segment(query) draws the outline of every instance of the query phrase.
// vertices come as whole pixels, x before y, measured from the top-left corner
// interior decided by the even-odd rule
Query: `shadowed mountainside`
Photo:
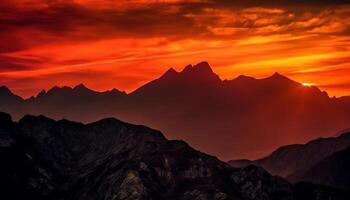
[[[65,120],[55,121],[42,116],[37,117],[27,115],[18,122],[12,122],[11,117],[4,113],[0,113],[0,156],[1,160],[0,171],[0,199],[48,199],[52,200],[59,199],[95,199],[154,200],[171,199],[232,200],[304,200],[348,199],[350,195],[340,190],[302,183],[293,185],[280,178],[272,176],[261,168],[253,166],[249,166],[243,169],[236,169],[213,157],[197,151],[182,141],[169,141],[158,131],[142,126],[131,125],[115,119],[105,119],[86,125]]]
[[[274,175],[282,176],[293,182],[300,181],[312,181],[310,182],[344,188],[350,188],[348,171],[349,163],[350,133],[348,132],[336,137],[315,139],[305,144],[288,145],[279,148],[268,156],[264,158],[253,161],[247,160],[235,160],[229,161],[229,164],[235,167],[244,167],[250,165],[256,165],[262,167]]]
[[[330,186],[346,189],[350,190],[350,146],[347,149],[337,152],[327,157],[309,168],[302,170],[296,172],[287,177],[287,179],[293,182],[304,181]]]
[[[34,97],[24,100],[16,96],[4,87],[0,91],[0,97],[7,96],[0,99],[0,110],[11,113],[16,120],[27,114],[42,114],[55,119],[65,118],[77,121],[88,122],[107,117],[115,117],[133,123],[146,125],[163,131],[171,139],[183,139],[199,149],[218,156],[223,159],[242,158],[256,158],[266,154],[279,146],[291,143],[301,143],[322,136],[328,136],[332,133],[347,128],[350,120],[350,101],[346,98],[331,98],[316,87],[306,87],[278,73],[263,79],[257,79],[243,75],[231,80],[221,80],[212,70],[208,63],[203,62],[193,66],[189,65],[180,72],[170,69],[158,79],[151,81],[130,94],[114,90],[103,92],[95,92],[81,85],[74,88],[64,87],[54,87],[48,91],[44,91]],[[216,142],[211,142],[214,135]]]

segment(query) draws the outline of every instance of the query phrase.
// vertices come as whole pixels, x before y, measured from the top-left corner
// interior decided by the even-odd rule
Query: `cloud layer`
[[[257,76],[264,76],[279,71],[299,81],[312,83],[328,90],[333,95],[350,94],[350,81],[344,72],[350,70],[349,58],[350,28],[350,2],[345,0],[297,1],[264,1],[260,0],[236,1],[221,0],[217,1],[194,0],[190,1],[174,0],[151,1],[137,0],[128,1],[96,0],[21,0],[15,1],[3,0],[0,7],[0,84],[6,84],[24,96],[30,96],[41,89],[57,85],[73,85],[83,82],[99,91],[116,87],[129,91],[158,76],[168,67],[182,68],[185,64],[208,60],[222,78],[232,78],[241,73]],[[334,75],[338,77],[330,79]]]

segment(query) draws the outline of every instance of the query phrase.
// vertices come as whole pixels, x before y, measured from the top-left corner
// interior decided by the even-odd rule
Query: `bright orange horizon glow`
[[[302,85],[308,87],[312,86],[312,84],[310,83],[302,83]]]
[[[310,83],[328,92],[330,96],[341,96],[350,95],[350,5],[342,2],[325,3],[313,1],[301,5],[282,1],[278,4],[251,0],[246,3],[234,3],[204,0],[185,1],[179,0],[150,1],[72,0],[51,1],[39,0],[21,0],[15,2],[6,0],[0,7],[0,85],[6,85],[15,93],[27,98],[37,93],[42,89],[48,89],[54,86],[73,86],[83,83],[94,90],[101,91],[116,88],[130,92],[147,82],[158,77],[170,67],[180,70],[188,64],[195,64],[202,61],[208,61],[219,76],[223,79],[231,79],[241,74],[248,75],[258,78],[265,77],[277,72],[301,83]]]

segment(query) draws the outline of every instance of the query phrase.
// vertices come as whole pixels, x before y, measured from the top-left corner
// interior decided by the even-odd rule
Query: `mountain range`
[[[186,142],[175,140],[167,140],[161,132],[143,126],[129,124],[109,117],[93,123],[85,124],[64,120],[57,121],[41,116],[35,116],[27,115],[17,122],[13,122],[9,114],[0,113],[0,198],[18,200],[22,199],[35,200],[103,200],[188,200],[192,199],[207,200],[346,200],[350,197],[348,192],[338,189],[306,183],[292,184],[281,178],[272,176],[260,167],[250,166],[240,169],[234,168],[212,156],[200,152],[192,148]]]
[[[113,117],[136,124],[143,124],[162,131],[170,139],[183,139],[196,148],[217,156],[224,160],[244,158],[255,159],[263,156],[280,146],[292,143],[302,143],[321,136],[329,136],[333,133],[343,129],[349,128],[350,114],[350,98],[346,97],[339,98],[331,97],[316,87],[307,87],[278,73],[266,78],[260,79],[242,75],[230,80],[222,80],[211,68],[207,62],[202,62],[196,65],[189,65],[179,72],[171,68],[160,77],[142,86],[129,94],[115,89],[104,92],[97,92],[90,89],[81,84],[73,88],[67,87],[54,87],[47,91],[43,91],[31,98],[25,100],[14,94],[5,86],[0,88],[0,110],[9,113],[17,120],[21,118],[26,114],[44,115],[54,119],[66,119],[84,122],[90,122],[109,117]]]
[[[286,178],[292,182],[305,181],[323,185],[346,189],[350,191],[350,171],[349,173],[350,165],[350,146],[344,150],[335,153],[329,156],[317,163],[311,167],[298,171]]]
[[[254,161],[246,160],[235,160],[229,161],[229,164],[235,167],[243,167],[251,165],[261,166],[272,174],[283,177],[292,182],[305,181],[346,189],[350,189],[350,173],[349,169],[350,165],[350,132],[345,132],[339,136],[327,138],[319,138],[311,141],[305,144],[297,144],[284,146],[279,148],[266,157]]]

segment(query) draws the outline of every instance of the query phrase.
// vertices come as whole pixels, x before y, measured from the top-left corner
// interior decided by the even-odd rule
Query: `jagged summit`
[[[207,61],[203,61],[199,63],[194,66],[195,69],[207,70],[211,72],[213,72],[212,69],[210,65]]]
[[[204,62],[201,62],[193,66],[194,65],[188,65],[180,72],[183,73],[213,73],[213,71],[211,67],[208,62],[202,61]]]
[[[44,89],[40,91],[36,96],[36,98],[39,98],[46,95],[47,94],[46,89],[45,91]],[[33,98],[35,98],[34,96]]]
[[[242,81],[255,81],[257,83],[264,81],[269,81],[274,82],[276,83],[281,82],[298,83],[294,81],[283,75],[278,72],[276,72],[272,74],[272,75],[265,78],[258,79],[251,76],[244,75],[240,75],[230,81],[238,82],[237,81],[241,82]],[[229,81],[231,80],[226,80]],[[299,82],[298,84],[300,84]]]
[[[276,73],[273,73],[272,77],[279,78],[285,78],[285,76],[284,76],[278,72],[274,72]]]
[[[190,64],[183,68],[183,70],[179,72],[172,68],[170,68],[159,78],[164,79],[170,78],[168,79],[170,79],[178,77],[190,77],[194,78],[207,77],[213,76],[213,74],[216,78],[217,76],[213,71],[208,62],[203,61],[195,65]]]
[[[148,94],[154,95],[155,93],[159,94],[163,93],[176,93],[182,87],[181,91],[190,91],[188,90],[200,92],[204,88],[209,88],[216,87],[221,84],[221,80],[218,75],[214,73],[210,66],[207,62],[202,62],[195,65],[187,65],[182,71],[178,72],[172,68],[168,69],[161,77],[150,82],[142,86],[131,93],[133,95],[141,95],[145,94],[150,95]]]
[[[55,86],[50,89],[45,93],[48,93],[62,91],[74,91],[72,90],[77,91],[92,91],[92,90],[88,88],[82,83],[79,84],[73,87],[65,86],[61,87],[59,86]]]
[[[55,86],[48,90],[49,91],[43,90],[42,90],[33,98],[42,98],[49,95],[58,95],[72,93],[70,94],[76,93],[74,94],[87,93],[93,93],[94,91],[88,88],[83,84],[80,84],[72,88],[67,86],[61,87]]]
[[[81,84],[75,86],[73,89],[76,90],[90,90],[90,89],[86,87],[83,83],[79,83]]]
[[[0,89],[0,96],[2,100],[7,100],[12,102],[15,101],[19,101],[23,100],[23,98],[13,93],[12,92],[9,88],[5,86],[1,86]]]
[[[210,82],[214,82],[218,83],[222,81],[221,80],[219,76],[213,72],[213,71],[211,67],[208,62],[203,61],[195,65],[188,65],[177,75],[181,78],[188,79],[191,81],[198,81],[203,82],[201,81]]]
[[[235,78],[231,80],[236,81],[253,81],[258,80],[253,77],[245,75],[240,75]]]
[[[87,87],[82,83],[78,85],[77,85],[74,87],[73,87],[72,91],[77,93],[80,94],[96,94],[100,92],[98,92],[93,90]]]
[[[193,65],[190,64],[186,66],[181,72],[182,73],[184,73],[192,71]]]
[[[113,88],[113,89],[105,91],[106,92],[102,92],[104,93],[119,94],[127,95],[125,94],[128,94],[124,91],[119,90],[115,88]]]
[[[283,81],[296,83],[298,83],[294,81],[283,75],[278,72],[276,72],[270,76],[264,79],[268,80],[281,81]]]
[[[66,90],[64,91],[72,90],[72,88],[67,86],[59,87],[60,86],[55,86],[53,87],[47,91],[47,94],[50,93],[62,91]]]
[[[175,70],[176,69],[170,68],[160,77],[163,78],[170,78],[175,76],[179,73]]]

